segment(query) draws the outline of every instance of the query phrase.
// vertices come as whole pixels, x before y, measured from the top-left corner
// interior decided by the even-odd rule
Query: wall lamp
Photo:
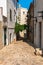
[[[34,22],[35,20],[37,24],[37,17],[32,16],[28,14],[27,16],[29,20],[30,18],[30,21],[32,17],[34,20]]]

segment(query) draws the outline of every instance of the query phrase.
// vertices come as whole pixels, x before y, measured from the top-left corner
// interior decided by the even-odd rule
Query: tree
[[[28,27],[26,24],[22,25],[20,25],[20,24],[16,22],[15,27],[15,33],[19,33],[17,32],[22,31],[29,28]]]
[[[27,31],[29,27],[27,26],[29,25],[23,24],[25,25],[20,25],[20,24],[16,22],[15,24],[15,28],[16,38],[18,40],[20,38],[19,31],[22,31],[26,29]]]

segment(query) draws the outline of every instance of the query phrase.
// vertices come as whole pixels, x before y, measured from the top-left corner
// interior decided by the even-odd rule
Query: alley
[[[8,45],[10,46],[6,46],[1,50],[0,51],[0,65],[43,65],[43,57],[39,56],[35,56],[34,53],[34,48],[25,42],[21,41],[14,42],[13,40],[12,44]]]

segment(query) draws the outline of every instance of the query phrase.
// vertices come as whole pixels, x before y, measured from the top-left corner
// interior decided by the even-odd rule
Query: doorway
[[[39,39],[40,43],[39,41],[40,45],[39,43],[41,49],[41,28],[42,24],[43,23],[39,22]]]
[[[4,28],[4,47],[6,44],[6,34],[7,28]]]
[[[10,44],[12,40],[12,33],[10,33]]]

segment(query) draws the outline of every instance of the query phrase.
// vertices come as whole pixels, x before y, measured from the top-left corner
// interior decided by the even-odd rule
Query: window
[[[24,10],[23,13],[24,14],[25,14]]]
[[[12,21],[12,12],[10,8],[10,21]]]
[[[14,9],[14,21],[15,19],[16,11]]]
[[[43,18],[43,11],[42,13],[42,20]]]

